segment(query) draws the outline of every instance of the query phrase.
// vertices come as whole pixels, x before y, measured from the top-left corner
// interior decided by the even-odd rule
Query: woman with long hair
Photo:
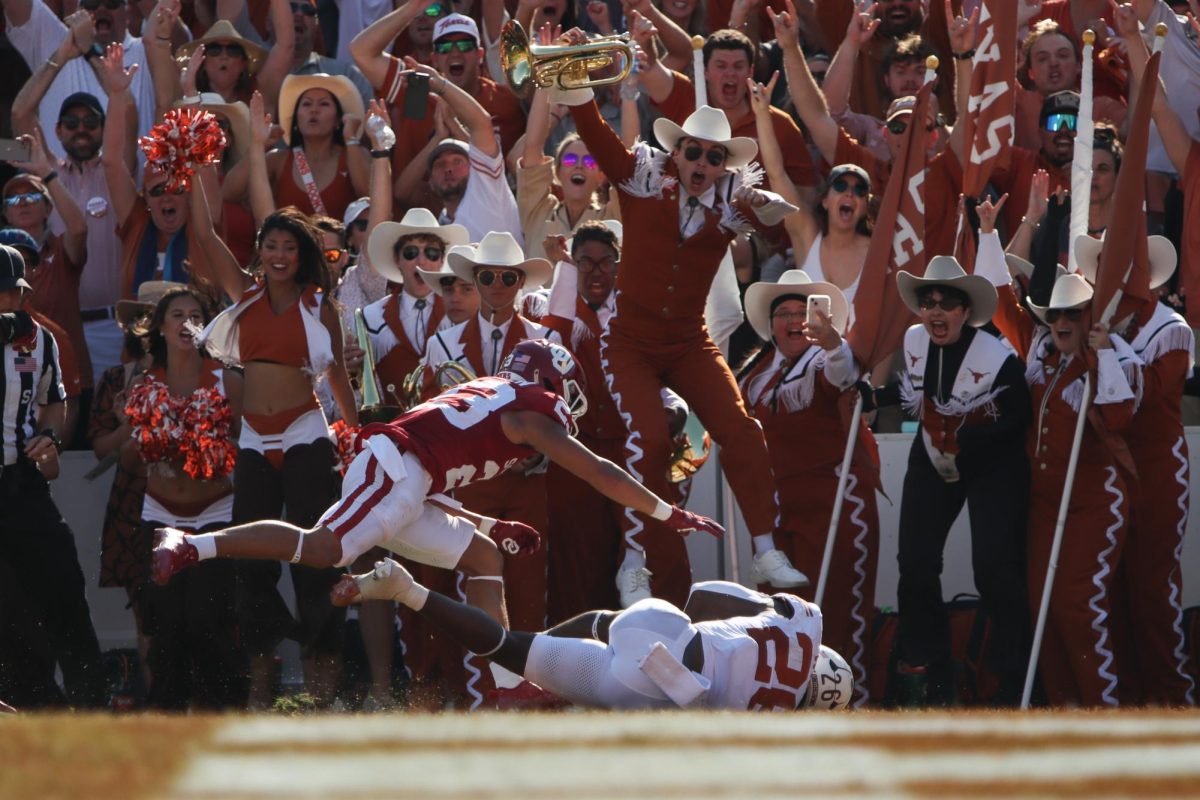
[[[305,215],[292,206],[267,215],[259,232],[255,265],[249,271],[242,269],[213,229],[206,204],[192,202],[193,219],[203,251],[212,260],[219,284],[235,304],[216,318],[200,338],[228,363],[240,363],[244,371],[243,418],[235,483],[234,522],[281,518],[310,528],[336,496],[339,488],[334,470],[336,455],[327,422],[314,391],[314,381],[326,378],[342,417],[350,427],[358,424],[357,410],[343,361],[342,329],[334,303],[328,302],[331,280],[318,234]],[[310,692],[323,702],[332,701],[339,664],[342,613],[335,613],[326,595],[338,572],[293,565],[300,629],[292,630],[292,620],[275,587],[279,562],[248,562],[238,566],[242,592],[242,635],[253,660],[252,704],[268,701],[270,659],[279,640],[290,631],[301,642]]]
[[[152,315],[133,331],[145,338],[151,365],[129,391],[125,412],[138,455],[146,465],[146,489],[141,514],[141,526],[148,541],[157,527],[175,527],[197,533],[228,525],[232,519],[234,448],[228,437],[232,416],[222,377],[223,366],[195,347],[192,333],[213,317],[206,298],[193,288],[180,286],[168,289],[155,306]],[[235,574],[232,565],[212,563],[165,587],[147,583],[141,615],[145,633],[149,636],[150,704],[161,709],[184,710],[193,707],[216,709],[241,707],[245,701],[245,668],[243,650],[237,642],[233,600]]]

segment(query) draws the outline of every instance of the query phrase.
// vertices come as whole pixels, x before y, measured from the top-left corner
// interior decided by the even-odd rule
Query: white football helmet
[[[854,683],[853,674],[848,664],[841,655],[828,646],[821,645],[810,677],[807,701],[807,706],[811,708],[831,710],[846,708],[851,701]]]

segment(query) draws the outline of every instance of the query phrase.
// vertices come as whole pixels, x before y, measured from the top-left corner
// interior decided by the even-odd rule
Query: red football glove
[[[535,529],[523,523],[505,520],[497,520],[487,533],[504,554],[517,556],[530,555],[540,550],[541,536]]]
[[[673,505],[670,517],[664,523],[682,535],[694,531],[702,531],[720,539],[724,535],[725,531],[721,525],[708,517],[690,512]]]

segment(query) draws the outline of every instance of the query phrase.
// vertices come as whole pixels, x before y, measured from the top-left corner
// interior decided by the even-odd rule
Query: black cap
[[[97,97],[87,92],[77,92],[70,95],[65,99],[60,107],[59,117],[61,118],[70,108],[80,106],[85,107],[99,116],[103,119],[105,116],[104,109]]]
[[[19,251],[6,245],[0,245],[0,291],[4,291],[19,287],[27,290],[31,290],[30,284],[24,280],[25,266],[23,258]]]
[[[1048,117],[1054,114],[1078,114],[1080,106],[1080,95],[1076,92],[1069,90],[1064,90],[1052,94],[1046,97],[1043,103],[1040,116],[1043,121]]]

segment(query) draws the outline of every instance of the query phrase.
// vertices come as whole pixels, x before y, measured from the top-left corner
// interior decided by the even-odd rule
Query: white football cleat
[[[375,563],[375,567],[372,571],[354,577],[363,600],[394,600],[412,608],[412,603],[419,600],[422,604],[428,592],[416,582],[412,575],[399,563],[388,557]]]
[[[644,567],[621,566],[616,577],[616,584],[619,590],[622,607],[627,608],[639,601],[651,598],[650,582],[651,572]]]
[[[778,549],[770,549],[754,557],[751,574],[752,581],[757,584],[768,583],[777,588],[800,588],[809,586],[811,582],[807,576],[792,565],[785,553]]]

